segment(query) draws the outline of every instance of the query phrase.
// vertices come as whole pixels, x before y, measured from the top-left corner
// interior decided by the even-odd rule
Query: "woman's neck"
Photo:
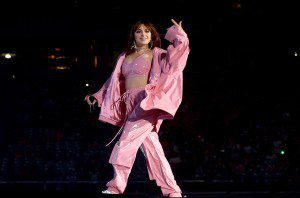
[[[137,53],[142,52],[148,50],[149,50],[148,46],[139,46],[141,47],[136,47],[135,52]]]

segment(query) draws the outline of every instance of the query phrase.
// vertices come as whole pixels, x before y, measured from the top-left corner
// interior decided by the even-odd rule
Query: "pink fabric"
[[[185,32],[180,31],[176,26],[172,26],[164,37],[168,40],[173,43],[173,45],[169,45],[166,53],[160,53],[160,56],[153,56],[153,66],[152,77],[159,73],[159,77],[153,80],[150,77],[150,83],[146,85],[145,89],[146,91],[146,95],[145,99],[141,102],[141,106],[144,110],[157,109],[161,110],[160,117],[159,115],[158,120],[173,119],[178,108],[182,101],[183,91],[183,71],[185,67],[187,60],[189,52],[189,41]]]
[[[168,30],[164,38],[172,42],[167,49],[167,51],[156,47],[153,50],[153,57],[148,83],[145,88],[146,92],[146,96],[143,100],[140,105],[144,110],[156,110],[158,115],[155,130],[158,132],[163,120],[166,119],[173,119],[174,116],[182,100],[183,86],[183,70],[185,67],[189,51],[189,41],[186,33],[179,30],[176,26],[172,26]],[[92,95],[97,99],[99,108],[101,107],[99,118],[100,121],[106,122],[118,126],[122,126],[125,120],[126,108],[123,103],[118,103],[114,105],[115,103],[125,91],[125,82],[121,77],[122,73],[121,68],[125,58],[125,53],[122,53],[119,57],[113,72],[108,80],[104,84],[99,91]]]
[[[125,61],[123,62],[122,69],[122,73],[125,77],[125,79],[141,76],[148,76],[151,68],[151,62],[146,58],[147,54],[142,54],[134,59],[132,62],[128,63]]]
[[[153,49],[153,57],[147,85],[141,89],[130,90],[125,93],[125,82],[122,76],[122,67],[125,57],[125,53],[121,54],[110,77],[104,84],[99,91],[92,95],[97,99],[98,105],[101,109],[99,117],[100,121],[107,122],[114,125],[121,126],[119,132],[123,131],[120,139],[115,145],[111,154],[109,161],[114,167],[114,178],[106,184],[108,188],[115,192],[123,193],[126,187],[128,178],[135,159],[138,148],[142,148],[147,160],[147,166],[150,179],[155,179],[158,186],[160,186],[164,196],[174,196],[181,195],[181,191],[176,182],[170,166],[165,156],[157,134],[164,119],[173,119],[178,108],[182,100],[183,86],[183,71],[185,67],[189,52],[189,41],[186,33],[179,30],[176,26],[171,26],[164,37],[171,42],[166,51],[157,47]]]
[[[128,115],[131,113],[133,104],[137,99],[141,99],[142,100],[145,96],[144,86],[140,88],[136,88],[128,90],[124,93],[122,95],[114,104],[113,102],[113,105],[117,105],[115,103],[122,102],[122,101],[125,102],[126,110],[126,116],[125,120],[129,119],[128,118]],[[110,145],[112,142],[123,129],[123,126],[124,128],[126,122],[125,121],[119,130],[114,137],[106,146]],[[151,112],[150,111],[146,112],[151,116],[152,116],[156,113],[152,111]],[[138,92],[143,92],[139,94],[139,97],[137,97],[138,93],[137,95]],[[139,111],[141,111],[140,109]],[[133,97],[135,98],[132,98]],[[143,98],[140,98],[141,97]]]
[[[157,185],[161,187],[162,192],[164,196],[175,195],[181,195],[181,191],[176,182],[170,166],[164,154],[164,152],[159,140],[158,134],[154,131],[156,119],[155,111],[146,111],[141,108],[139,104],[145,98],[145,92],[143,88],[137,88],[139,89],[129,90],[125,98],[127,118],[123,132],[119,140],[115,145],[111,154],[109,161],[113,166],[114,170],[114,178],[107,183],[107,187],[114,192],[123,193],[127,185],[128,178],[134,163],[136,156],[137,150],[141,148],[146,158],[149,177],[151,180],[155,180]]]

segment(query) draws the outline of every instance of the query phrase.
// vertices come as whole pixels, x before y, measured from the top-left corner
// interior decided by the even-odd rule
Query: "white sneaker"
[[[111,192],[108,190],[104,190],[103,189],[102,194],[116,194],[112,192]]]

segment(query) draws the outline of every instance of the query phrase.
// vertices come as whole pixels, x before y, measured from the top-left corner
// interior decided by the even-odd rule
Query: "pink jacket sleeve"
[[[160,57],[162,58],[161,63],[161,68],[163,73],[172,74],[175,72],[182,72],[186,64],[189,52],[190,52],[189,45],[189,40],[187,35],[184,31],[178,30],[180,29],[176,26],[174,25],[167,29],[168,30],[165,36],[165,39],[171,42],[172,44],[168,46],[167,51],[165,57]]]
[[[98,103],[98,107],[101,107],[102,102],[105,96],[105,94],[107,90],[111,80],[112,76],[112,74],[106,81],[103,86],[102,86],[100,90],[93,94],[91,95],[96,99]]]
[[[166,51],[160,51],[162,52],[158,57],[154,57],[153,61],[153,65],[157,68],[158,77],[152,74],[154,80],[149,83],[145,86],[146,96],[141,102],[141,106],[144,110],[157,109],[159,114],[158,119],[173,119],[176,112],[182,100],[183,88],[183,69],[185,68],[189,52],[189,41],[186,33],[180,30],[175,26],[171,26],[173,27],[169,28],[164,38],[171,42]],[[158,81],[155,81],[156,77]]]
[[[114,74],[116,71],[118,61],[119,61],[121,56],[122,58],[125,54],[125,52],[122,52],[117,59],[117,63],[116,62],[113,70],[113,71],[111,75],[106,81],[103,85],[100,90],[93,94],[91,95],[94,97],[95,97],[98,103],[98,107],[101,107],[107,90],[109,89],[109,85],[110,85]],[[125,83],[122,81],[120,81],[120,83]]]

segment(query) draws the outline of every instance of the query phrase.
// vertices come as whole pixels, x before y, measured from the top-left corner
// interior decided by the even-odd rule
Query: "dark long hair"
[[[151,36],[152,48],[157,47],[161,47],[161,41],[160,36],[153,24],[148,21],[141,20],[132,25],[131,29],[129,33],[129,37],[126,48],[125,49],[126,55],[129,55],[134,52],[134,49],[131,47],[134,45],[134,41],[135,37],[134,36],[135,32],[141,25],[145,25],[150,31],[151,32]]]

